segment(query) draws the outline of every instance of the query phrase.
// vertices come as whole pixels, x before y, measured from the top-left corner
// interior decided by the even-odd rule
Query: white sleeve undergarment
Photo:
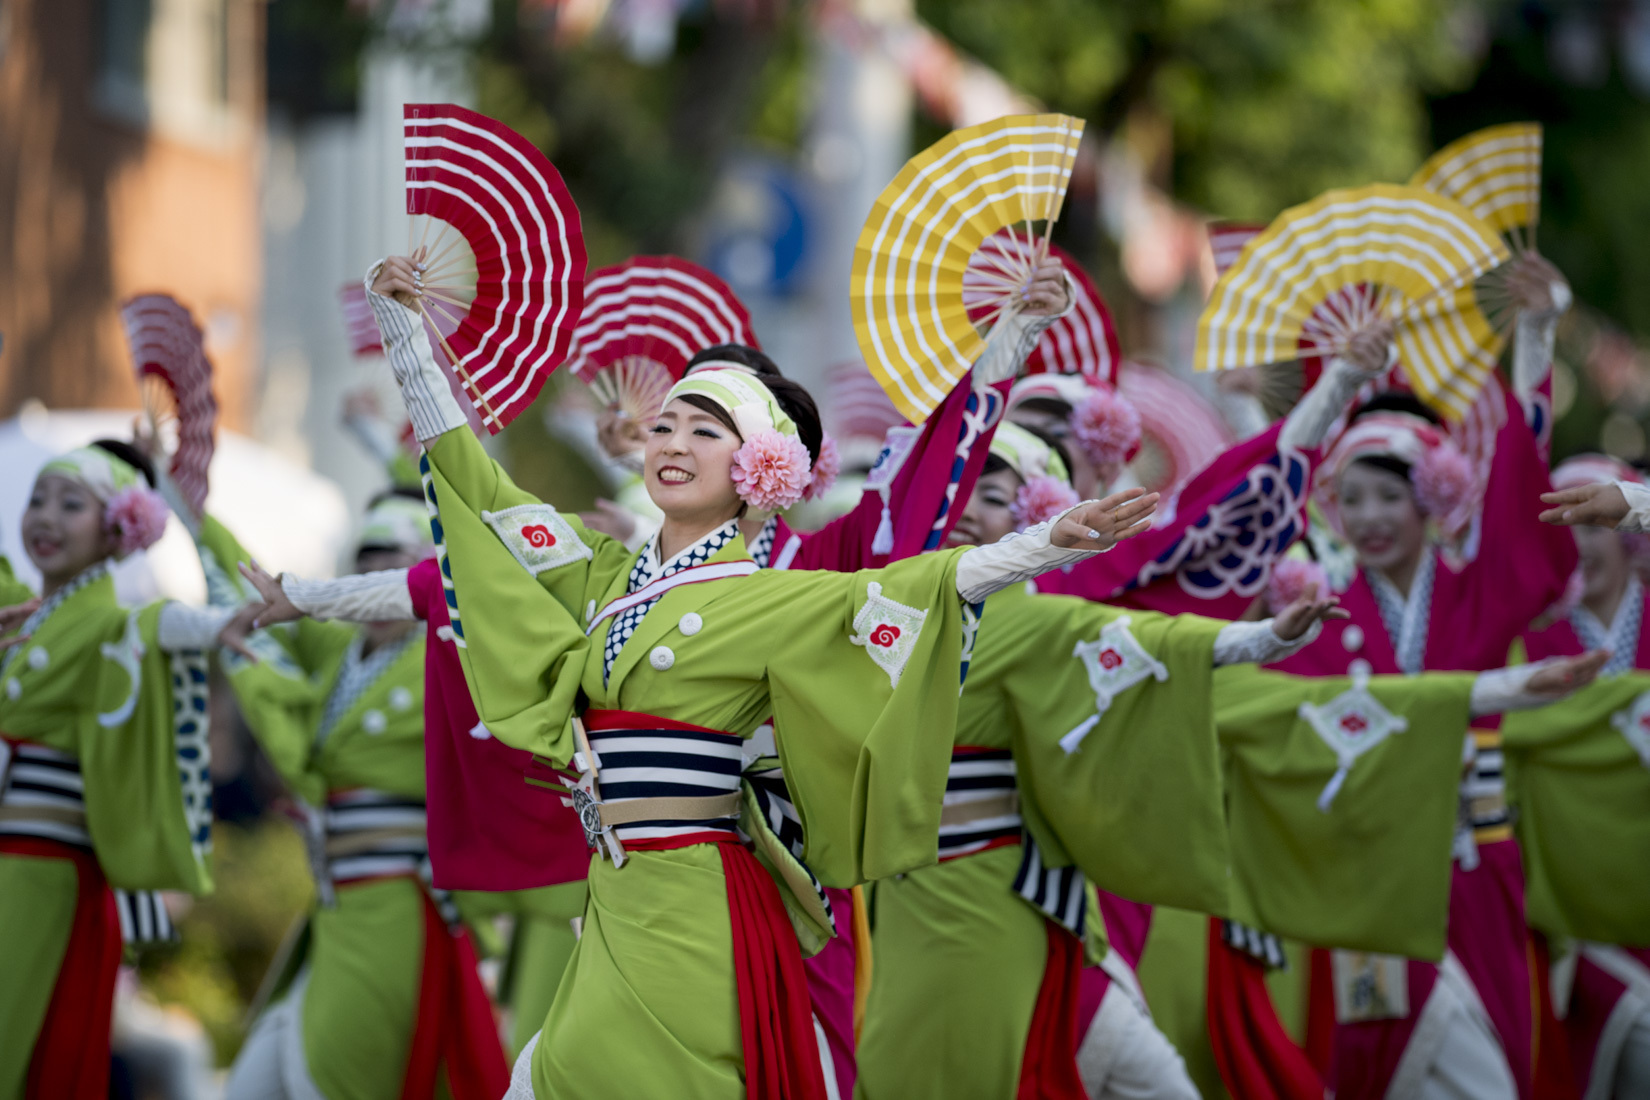
[[[448,431],[468,425],[465,416],[449,388],[445,375],[434,359],[421,315],[391,298],[372,292],[371,287],[384,262],[380,261],[370,268],[365,279],[368,300],[380,329],[385,353],[402,394],[417,438],[422,442],[434,439]]]
[[[335,619],[360,623],[375,622],[408,621],[416,619],[408,586],[408,569],[397,569],[350,575],[328,580],[312,580],[285,574],[281,578],[282,590],[293,604],[311,618],[319,620]]]
[[[1218,632],[1213,648],[1213,663],[1215,667],[1243,663],[1266,664],[1292,656],[1315,640],[1322,631],[1322,621],[1314,622],[1308,630],[1295,640],[1287,641],[1278,636],[1273,629],[1274,620],[1270,618],[1259,622],[1238,621],[1229,623]]]
[[[217,644],[217,636],[240,608],[231,606],[216,606],[196,607],[169,600],[161,609],[157,624],[157,641],[160,648],[167,652],[213,649]]]
[[[1322,444],[1329,429],[1358,392],[1359,388],[1376,376],[1360,370],[1348,360],[1337,356],[1332,359],[1321,377],[1288,414],[1279,437],[1279,447],[1298,450],[1314,448]],[[1396,360],[1396,347],[1389,347],[1387,370]]]
[[[987,335],[985,348],[973,366],[972,376],[976,390],[1015,378],[1043,334],[1055,321],[1069,313],[1076,301],[1068,286],[1067,305],[1058,315],[1028,315],[1017,310],[1006,310]]]
[[[1005,588],[1102,552],[1055,547],[1051,542],[1051,534],[1056,524],[1080,504],[1067,509],[1054,518],[1007,536],[995,543],[972,547],[963,553],[957,561],[956,588],[966,603],[976,603]]]
[[[1557,324],[1572,302],[1572,295],[1568,286],[1560,281],[1550,286],[1553,302],[1552,309],[1540,312],[1521,312],[1516,319],[1511,371],[1515,392],[1520,399],[1527,399],[1548,375],[1552,362]]]
[[[1618,480],[1614,483],[1622,493],[1629,507],[1629,514],[1616,526],[1619,532],[1643,532],[1650,531],[1650,487],[1640,485]]]
[[[1479,673],[1474,682],[1470,699],[1470,713],[1474,717],[1538,708],[1557,701],[1561,697],[1527,692],[1524,687],[1535,672],[1563,658],[1550,658],[1539,662],[1497,669]]]

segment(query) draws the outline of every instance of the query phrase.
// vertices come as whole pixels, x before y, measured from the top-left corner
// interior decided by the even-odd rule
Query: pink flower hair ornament
[[[1471,462],[1448,438],[1440,438],[1435,444],[1426,448],[1412,467],[1411,474],[1416,502],[1425,514],[1443,524],[1453,526],[1458,514],[1473,496],[1475,477]]]
[[[122,559],[139,550],[146,549],[159,540],[164,532],[170,512],[164,500],[157,492],[142,486],[129,486],[113,493],[105,505],[104,523],[106,531],[116,538],[116,558]]]
[[[818,499],[826,494],[836,482],[841,470],[841,461],[839,449],[834,438],[827,433],[823,437],[818,458],[813,464],[811,478],[802,498],[810,501]]]
[[[1128,462],[1138,453],[1141,443],[1141,420],[1138,412],[1132,403],[1109,386],[1097,385],[1073,411],[1070,418],[1073,432],[1084,454],[1093,465],[1101,467]]]
[[[762,511],[777,511],[792,506],[802,499],[810,486],[812,477],[809,453],[800,439],[771,428],[765,428],[752,433],[735,453],[731,473],[738,496],[752,507]]]
[[[1019,491],[1010,509],[1017,526],[1021,530],[1053,518],[1080,502],[1077,495],[1070,485],[1060,479],[1047,475],[1032,477]]]

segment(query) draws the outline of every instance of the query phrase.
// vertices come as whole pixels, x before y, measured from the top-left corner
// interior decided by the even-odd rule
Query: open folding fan
[[[1416,393],[1453,420],[1467,411],[1495,365],[1499,340],[1476,303],[1472,281],[1509,259],[1508,249],[1493,229],[1454,200],[1417,188],[1376,183],[1362,188],[1332,191],[1284,213],[1244,247],[1236,262],[1218,279],[1198,324],[1195,364],[1200,371],[1265,366],[1303,357],[1334,355],[1344,350],[1354,332],[1375,319],[1391,319],[1401,362]]]
[[[615,406],[637,420],[648,421],[656,416],[670,387],[681,378],[693,356],[707,348],[730,343],[759,348],[746,307],[723,281],[704,268],[673,256],[639,256],[592,273],[585,286],[583,311],[574,333],[571,366],[605,404]]]
[[[984,345],[981,334],[1004,310],[1015,308],[1036,260],[1048,253],[1048,234],[1061,209],[1083,129],[1083,121],[1066,115],[1009,116],[952,133],[909,161],[876,200],[857,243],[851,286],[851,302],[858,341],[867,364],[901,412],[916,424],[925,420],[967,370]],[[979,266],[969,278],[970,259],[986,240],[1005,228],[1024,246]],[[963,298],[966,280],[975,309]],[[981,314],[982,295],[990,295],[988,308]]]
[[[495,434],[532,403],[549,374],[565,359],[583,300],[586,259],[578,211],[554,166],[531,144],[503,124],[451,104],[407,104],[404,117],[407,210],[412,219],[409,253],[424,260],[424,291],[419,305],[436,331],[440,347],[486,427]]]
[[[1445,146],[1426,161],[1410,180],[1408,184],[1453,198],[1507,238],[1516,249],[1533,247],[1539,211],[1542,152],[1542,129],[1539,123],[1512,123],[1479,130]]]
[[[197,517],[203,512],[208,486],[208,469],[215,447],[217,405],[212,390],[212,366],[204,351],[203,335],[189,311],[168,294],[151,294],[132,297],[121,308],[122,319],[150,430],[163,454],[169,455],[169,475]]]
[[[1540,182],[1542,158],[1542,129],[1539,123],[1502,124],[1477,131],[1445,146],[1426,161],[1408,183],[1455,199],[1504,236],[1514,255],[1514,263],[1493,272],[1478,285],[1479,298],[1498,332],[1510,329],[1516,308],[1504,277],[1513,270],[1525,252],[1534,251],[1540,208]]]
[[[1030,270],[1039,258],[1038,251],[1059,258],[1065,269],[1073,297],[1072,310],[1050,324],[1027,359],[1025,373],[1080,374],[1090,381],[1114,384],[1121,355],[1114,322],[1097,287],[1077,260],[1058,246],[1017,233],[1013,228],[1004,228],[985,240],[970,258],[964,277],[963,299],[977,325],[999,315],[1005,279]]]
[[[1141,418],[1142,447],[1129,466],[1140,484],[1148,489],[1168,494],[1175,492],[1234,441],[1230,430],[1216,409],[1192,385],[1167,370],[1124,361],[1116,379],[1119,392],[1133,404]]]

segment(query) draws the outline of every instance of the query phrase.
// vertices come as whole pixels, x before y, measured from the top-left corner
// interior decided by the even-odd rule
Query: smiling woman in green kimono
[[[24,619],[0,658],[0,945],[0,1100],[41,1097],[100,1100],[107,1095],[110,1026],[115,976],[122,952],[122,923],[165,921],[154,894],[116,896],[109,887],[132,891],[209,891],[211,802],[206,721],[206,651],[220,640],[238,646],[251,612],[193,609],[167,600],[131,610],[117,604],[110,564],[158,540],[168,515],[147,459],[125,442],[101,441],[47,462],[36,479],[21,525],[24,548],[43,578],[42,599],[35,601],[0,557],[0,605],[15,605],[0,620],[1,631]]]
[[[954,724],[966,606],[1013,582],[1093,553],[1143,529],[1156,499],[1137,491],[1077,507],[1000,545],[928,555],[886,569],[847,574],[757,571],[737,525],[746,508],[782,508],[799,498],[819,449],[818,417],[794,401],[786,408],[757,377],[731,365],[699,370],[674,387],[646,443],[646,486],[665,516],[658,536],[635,554],[517,489],[475,440],[433,359],[413,302],[421,281],[412,261],[392,257],[369,274],[371,304],[428,465],[456,637],[478,713],[494,736],[580,773],[572,792],[598,851],[581,938],[538,1041],[519,1059],[511,1096],[821,1097],[825,1095],[796,936],[821,940],[820,908],[806,872],[746,814],[763,856],[791,897],[738,840],[742,743],[769,716],[806,840],[805,857],[820,882],[843,886],[932,863]]]

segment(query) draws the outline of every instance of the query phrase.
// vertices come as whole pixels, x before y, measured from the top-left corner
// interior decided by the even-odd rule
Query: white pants
[[[225,1100],[326,1100],[310,1077],[303,1047],[302,1006],[309,974],[306,968],[300,972],[283,998],[260,1014],[231,1069],[224,1095]]]
[[[1171,1042],[1153,1023],[1142,1001],[1131,995],[1132,973],[1126,980],[1107,965],[1113,979],[1078,1050],[1079,1075],[1091,1100],[1199,1100],[1199,1093],[1189,1077],[1183,1059]]]
[[[1611,1011],[1598,1044],[1585,1100],[1633,1100],[1650,1096],[1650,971],[1635,958],[1619,948],[1608,945],[1584,943],[1579,946],[1581,955],[1627,986]]]
[[[1469,977],[1453,954],[1447,954],[1386,1095],[1386,1100],[1517,1100],[1517,1086],[1491,1021]]]

